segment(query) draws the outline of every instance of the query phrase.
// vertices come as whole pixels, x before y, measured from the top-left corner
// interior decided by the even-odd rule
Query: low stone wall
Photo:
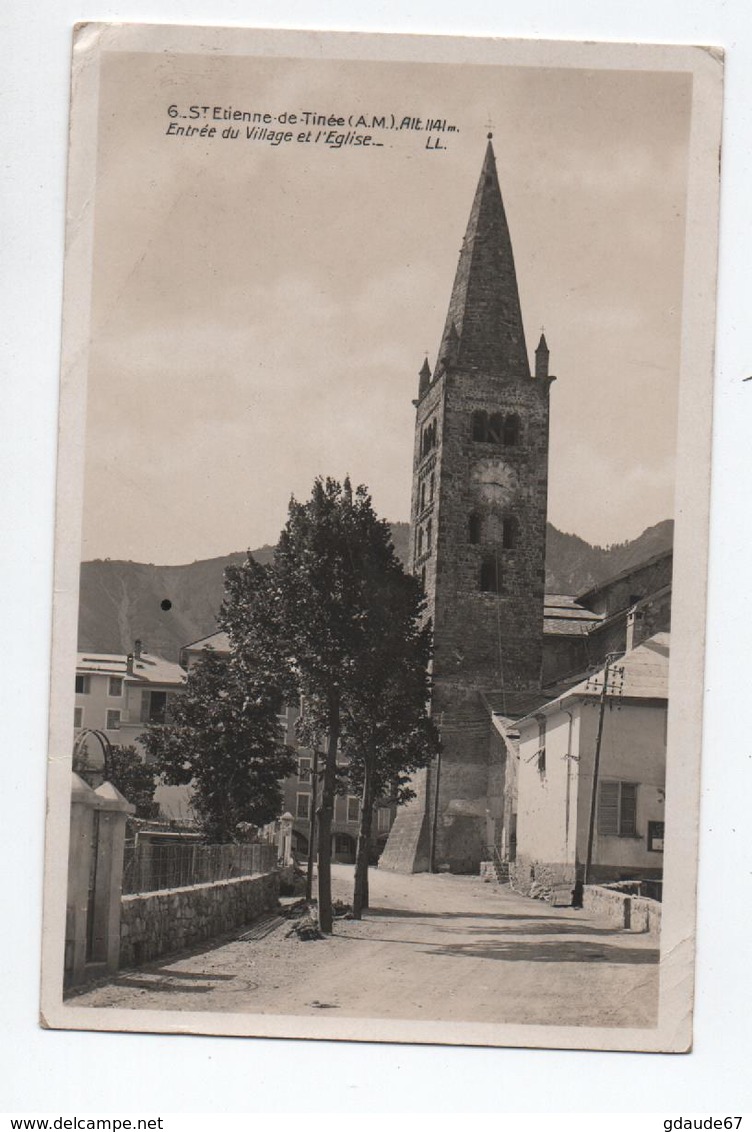
[[[274,873],[231,879],[181,888],[123,896],[121,902],[120,967],[135,966],[174,951],[189,947],[251,922],[260,915],[278,908],[279,874]]]
[[[583,908],[586,913],[617,928],[628,929],[632,931],[648,933],[656,937],[660,934],[661,914],[661,905],[656,901],[642,897],[633,896],[618,890],[595,885],[586,885],[583,894]]]
[[[660,934],[662,905],[657,901],[643,897],[631,897],[631,919],[630,926],[632,931],[645,932],[657,938]]]

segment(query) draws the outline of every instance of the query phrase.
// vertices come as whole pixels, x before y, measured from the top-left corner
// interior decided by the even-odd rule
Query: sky
[[[320,473],[369,485],[377,512],[392,521],[409,519],[415,395],[423,357],[434,363],[489,128],[493,130],[498,172],[514,250],[529,355],[545,327],[553,374],[548,516],[555,525],[600,545],[626,540],[672,514],[691,78],[676,73],[143,54],[105,54],[101,74],[90,350],[88,371],[82,559],[108,557],[158,563],[188,562],[277,541],[291,494],[304,499]],[[246,123],[219,118],[216,137],[168,136],[171,106],[186,114],[190,105],[281,113],[441,118],[457,131],[370,130],[381,146],[365,147],[245,140]],[[228,124],[241,130],[237,139],[219,137]],[[271,128],[306,132],[301,122]],[[446,148],[427,148],[429,136]]]

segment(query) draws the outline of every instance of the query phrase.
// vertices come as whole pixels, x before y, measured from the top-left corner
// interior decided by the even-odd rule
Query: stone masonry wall
[[[633,896],[617,890],[595,885],[586,885],[583,894],[583,908],[586,913],[617,928],[624,928],[636,932],[648,933],[656,937],[660,934],[661,916],[661,904],[656,901],[642,897]]]
[[[535,861],[521,853],[510,865],[510,884],[514,890],[524,895],[548,900],[556,887],[575,884],[575,866],[564,863],[556,863]]]
[[[249,922],[263,913],[273,911],[278,905],[279,875],[275,872],[259,876],[239,878],[169,890],[124,896],[121,903],[121,928],[120,967],[133,966],[212,938]]]

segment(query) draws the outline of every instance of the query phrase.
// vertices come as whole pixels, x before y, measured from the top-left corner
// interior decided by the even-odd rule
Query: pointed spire
[[[431,380],[431,369],[427,357],[426,357],[419,372],[419,387],[418,394],[419,398],[422,397],[429,387]]]
[[[542,330],[538,345],[535,352],[535,375],[536,379],[546,379],[549,375],[549,359],[550,355],[545,336]]]
[[[441,360],[446,366],[456,362],[460,343],[460,338],[455,325],[453,321],[445,332],[442,343]]]
[[[494,152],[490,135],[460,255],[439,355],[443,362],[452,338],[456,337],[452,359],[461,366],[476,367],[506,380],[522,379],[530,376],[511,241],[497,176]]]

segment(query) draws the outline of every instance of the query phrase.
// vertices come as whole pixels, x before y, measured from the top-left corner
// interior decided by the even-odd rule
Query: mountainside
[[[84,561],[81,567],[79,621],[79,649],[83,651],[125,653],[132,649],[134,640],[139,637],[148,651],[175,661],[182,646],[216,631],[216,613],[222,600],[224,568],[243,562],[246,553],[240,553],[178,566],[162,566],[115,560]],[[673,521],[667,520],[647,529],[635,540],[605,548],[592,546],[575,535],[562,533],[549,524],[547,541],[546,592],[576,594],[672,546]],[[395,550],[403,562],[407,560],[409,527],[405,522],[391,525]],[[253,551],[254,557],[262,563],[270,562],[274,547],[265,546]],[[162,609],[162,602],[170,602],[169,610]]]
[[[563,533],[548,523],[546,553],[546,592],[576,595],[618,574],[647,560],[653,556],[671,549],[673,545],[673,520],[665,520],[645,530],[634,540],[605,547],[593,546],[576,535]]]

